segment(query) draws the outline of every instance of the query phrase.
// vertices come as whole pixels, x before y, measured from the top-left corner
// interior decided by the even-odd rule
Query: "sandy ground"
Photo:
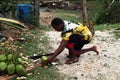
[[[67,59],[65,55],[65,54],[69,54],[68,53],[67,49],[66,49],[57,57],[59,60],[60,61],[58,65],[55,66],[57,70],[58,71],[62,74],[66,76],[67,77],[63,80],[120,80],[120,47],[120,39],[116,40],[113,36],[115,35],[111,34],[108,33],[112,31],[110,30],[108,31],[103,31],[105,32],[97,31],[96,30],[95,34],[94,38],[91,43],[84,46],[83,48],[88,48],[94,45],[97,45],[98,49],[100,53],[99,55],[96,55],[96,53],[91,51],[81,55],[79,59],[79,62],[69,65],[64,64],[64,63]],[[48,31],[50,32],[46,32],[46,34],[50,39],[50,45],[51,45],[53,49],[52,48],[53,53],[56,48],[57,50],[57,48],[60,43],[61,37],[60,38],[60,33],[55,31]],[[51,18],[52,20],[54,16],[53,13],[49,12],[41,12],[41,17],[40,15],[41,21],[41,23],[44,25],[50,25]],[[71,78],[68,78],[69,77]]]
[[[59,56],[58,54],[58,58],[60,61],[58,65],[56,65],[57,70],[62,74],[67,75],[65,76],[67,77],[63,80],[120,80],[120,48],[120,39],[116,40],[113,36],[113,35],[108,33],[111,31],[106,31],[102,32],[100,31],[96,31],[95,34],[94,40],[89,44],[86,45],[82,48],[87,48],[93,46],[93,45],[97,45],[98,49],[100,53],[99,55],[96,55],[96,53],[91,51],[81,55],[79,59],[79,62],[69,65],[64,64],[65,60],[67,60],[66,56],[64,55],[68,53],[67,49],[65,49]],[[60,33],[55,31],[48,31],[50,32],[46,32],[46,34],[50,39],[50,43],[53,48],[52,52],[53,51],[54,53],[54,51],[58,46],[61,40]],[[70,79],[67,78],[68,77],[70,77]]]

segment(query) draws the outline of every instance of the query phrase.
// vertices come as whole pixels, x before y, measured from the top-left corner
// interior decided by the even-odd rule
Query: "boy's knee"
[[[75,52],[73,54],[77,57],[81,56],[79,55],[81,54],[77,51],[73,51]]]
[[[66,48],[71,49],[73,49],[74,46],[73,43],[68,43],[66,46]]]

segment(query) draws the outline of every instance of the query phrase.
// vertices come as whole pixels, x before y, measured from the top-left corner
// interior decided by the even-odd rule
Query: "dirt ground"
[[[69,65],[64,64],[64,63],[67,59],[65,55],[66,54],[68,54],[68,52],[66,48],[58,57],[59,61],[60,60],[59,64],[55,66],[58,72],[59,72],[64,75],[66,75],[66,78],[63,80],[120,80],[120,49],[120,39],[116,40],[113,36],[114,36],[113,34],[109,34],[109,33],[111,30],[108,31],[102,31],[104,32],[99,31],[95,31],[95,35],[94,38],[91,43],[84,46],[83,48],[88,48],[94,45],[97,45],[98,49],[100,53],[99,55],[96,55],[96,53],[91,51],[81,55],[79,59],[79,62]],[[60,43],[61,37],[60,38],[60,33],[55,31],[49,31],[45,33],[50,39],[50,45],[52,45],[53,49],[52,48],[53,53],[56,48],[57,50],[57,48]],[[70,78],[70,79],[68,78],[69,76]]]
[[[100,32],[102,31],[96,31],[95,34],[94,40],[89,44],[86,45],[82,48],[87,48],[93,46],[93,45],[97,45],[98,49],[100,53],[99,55],[96,55],[96,53],[91,51],[81,55],[79,59],[79,62],[69,65],[64,64],[65,60],[67,60],[66,56],[64,55],[68,53],[69,52],[65,49],[58,57],[58,58],[60,61],[61,62],[57,65],[56,66],[57,70],[62,74],[64,74],[71,78],[71,80],[116,80],[120,80],[120,50],[119,52],[120,46],[120,38],[119,40],[115,40],[112,35],[109,34],[108,31]],[[53,48],[53,51],[57,48],[59,44],[61,39],[60,34],[59,32],[51,31],[50,31],[46,33],[49,37],[51,41],[50,41]],[[65,80],[70,80],[66,78]]]
[[[40,23],[43,25],[50,25],[51,21],[53,18],[55,14],[53,13],[55,12],[41,12],[40,15]]]

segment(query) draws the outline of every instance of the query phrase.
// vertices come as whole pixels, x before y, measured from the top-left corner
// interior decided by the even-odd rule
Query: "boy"
[[[89,51],[93,51],[97,53],[98,54],[99,52],[97,51],[97,47],[95,46],[92,47],[87,49],[81,49],[84,45],[89,43],[92,39],[92,34],[87,27],[82,25],[83,24],[78,23],[80,24],[76,23],[73,23],[69,21],[63,21],[62,19],[58,18],[54,18],[51,23],[51,26],[57,31],[61,32],[62,39],[60,44],[58,48],[54,51],[53,55],[48,58],[47,62],[50,62],[54,60],[57,56],[58,55],[66,48],[69,50],[69,55],[66,57],[70,58],[64,63],[69,64],[71,64],[77,62],[78,62],[79,56],[84,53]]]

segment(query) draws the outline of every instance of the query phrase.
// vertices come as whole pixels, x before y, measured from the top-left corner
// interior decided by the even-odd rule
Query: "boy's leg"
[[[73,57],[75,58],[71,58],[66,61],[65,64],[71,64],[77,62],[78,62],[79,58],[77,57]]]
[[[84,52],[92,51],[96,52],[98,55],[99,53],[96,46],[91,47],[86,49],[82,49],[82,48],[84,45],[89,43],[89,41],[86,41],[82,39],[79,35],[72,35],[70,38],[69,42],[67,46],[67,47],[69,51],[69,58],[70,58],[67,62],[66,60],[66,64],[70,64],[78,61],[80,55],[86,53]]]
[[[96,46],[94,46],[86,49],[76,50],[71,50],[71,53],[69,53],[69,60],[66,61],[65,64],[71,64],[77,62],[78,62],[79,58],[80,55],[85,53],[89,51],[93,51],[97,53],[98,56],[99,53]]]
[[[73,51],[69,49],[68,48],[69,54],[68,53],[67,58],[71,58],[74,57]]]
[[[69,51],[69,56],[66,56],[70,58],[64,63],[68,64],[71,64],[78,61],[79,57],[79,56],[75,54],[78,53],[75,48],[76,45],[81,41],[82,37],[78,35],[71,35],[68,43],[66,47]],[[79,51],[83,46],[83,43],[82,45],[79,45],[79,49],[80,47]],[[77,50],[78,50],[78,49],[77,48]]]
[[[69,55],[66,56],[69,58],[65,63],[66,64],[71,64],[77,62],[78,62],[79,58],[75,53],[77,51],[73,49],[75,48],[71,47],[67,46],[67,47],[69,51]]]
[[[86,49],[81,49],[79,52],[80,55],[85,53],[89,51],[93,51],[97,53],[98,56],[99,53],[96,46],[91,47]]]

